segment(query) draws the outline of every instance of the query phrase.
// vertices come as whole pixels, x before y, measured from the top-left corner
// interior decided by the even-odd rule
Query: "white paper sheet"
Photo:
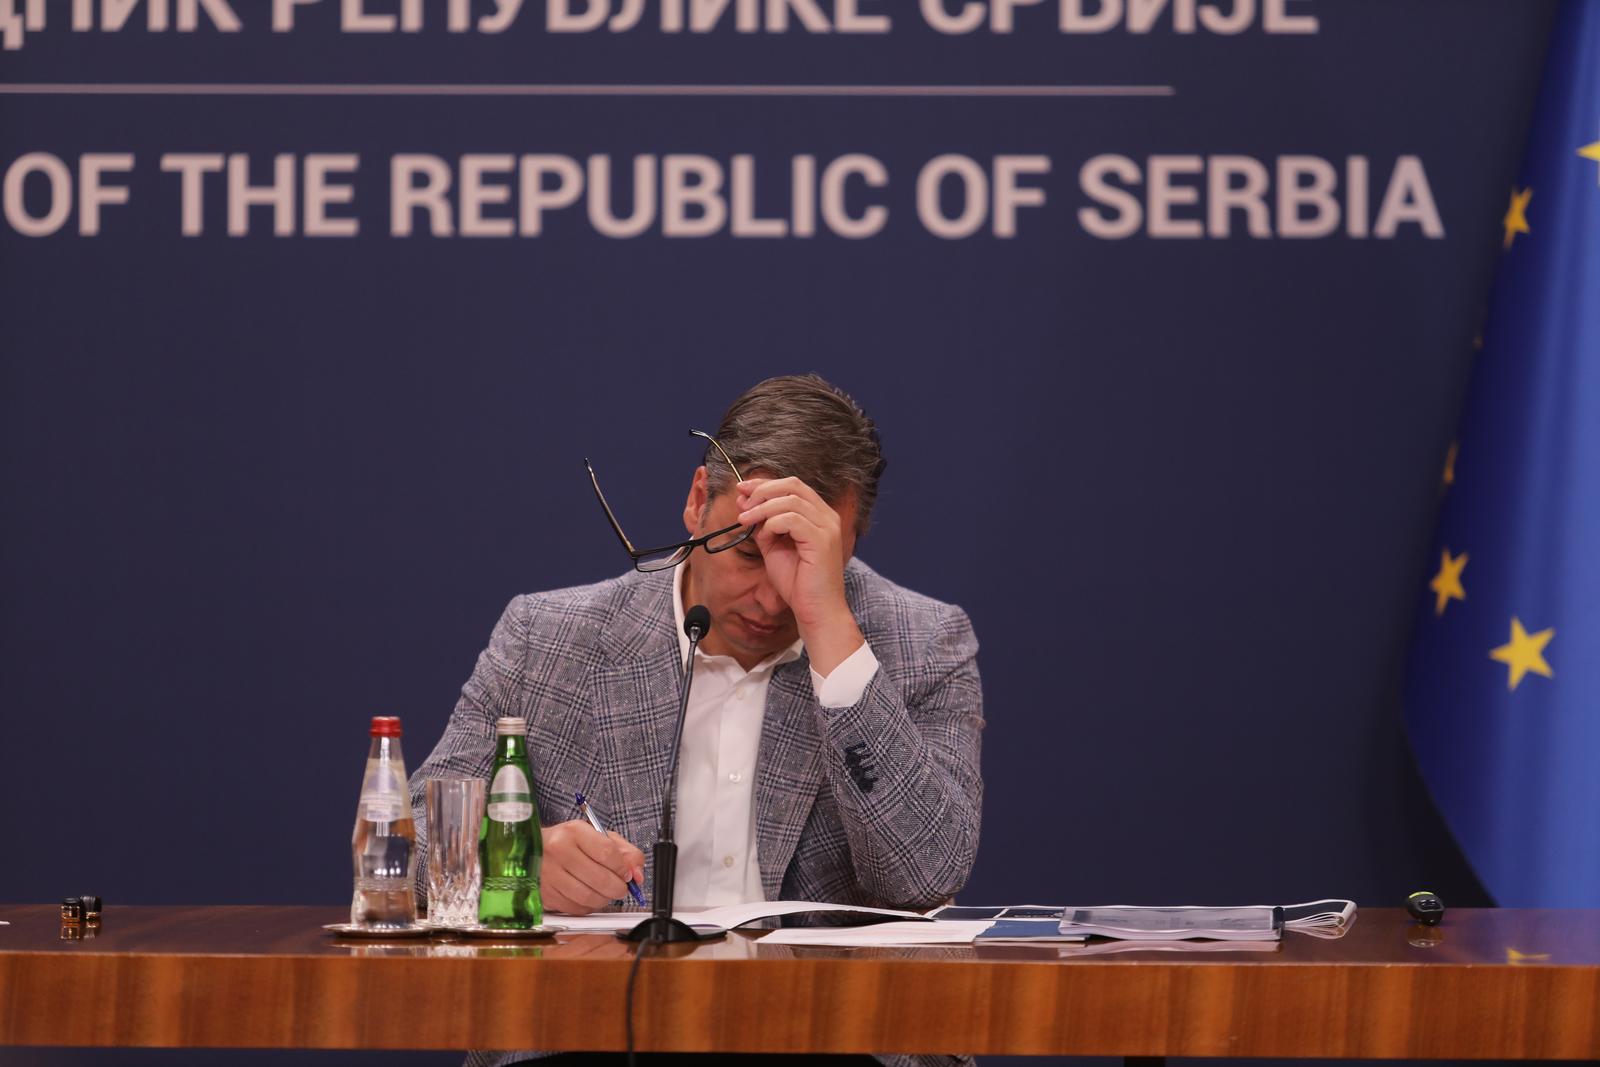
[[[575,933],[614,933],[628,930],[650,916],[649,912],[628,912],[602,913],[580,916],[573,916],[550,912],[546,912],[545,921],[550,924],[562,926]],[[691,921],[691,925],[703,930],[722,929],[714,924],[699,924]],[[689,921],[687,915],[681,913],[676,917]]]
[[[673,916],[699,930],[730,929],[760,919],[784,915],[812,912],[846,912],[892,916],[932,926],[932,922],[921,913],[832,903],[800,901],[762,901],[706,909],[678,910]],[[629,929],[649,916],[649,912],[635,911],[572,916],[547,912],[547,922],[567,927],[571,932],[616,932]]]
[[[993,925],[989,920],[955,920],[934,922],[890,922],[858,927],[820,927],[786,928],[773,931],[760,938],[762,944],[776,944],[857,947],[909,946],[943,944],[971,944],[981,932]]]

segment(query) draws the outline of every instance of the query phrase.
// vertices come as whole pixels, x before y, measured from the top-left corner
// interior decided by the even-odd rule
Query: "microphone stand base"
[[[681,920],[660,916],[654,916],[640,922],[628,931],[618,932],[617,937],[630,942],[647,941],[674,943],[713,940],[725,937],[726,931],[700,933]]]

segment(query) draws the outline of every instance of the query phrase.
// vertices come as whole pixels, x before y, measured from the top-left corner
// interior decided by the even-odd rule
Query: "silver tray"
[[[335,923],[322,926],[325,931],[341,937],[375,940],[413,939],[428,937],[434,933],[434,928],[420,924],[413,924],[401,927],[373,927],[349,923]]]
[[[536,939],[549,938],[560,932],[565,932],[568,928],[562,925],[546,923],[535,927],[524,929],[507,929],[479,926],[465,926],[437,928],[438,932],[467,938],[500,940],[517,939]]]

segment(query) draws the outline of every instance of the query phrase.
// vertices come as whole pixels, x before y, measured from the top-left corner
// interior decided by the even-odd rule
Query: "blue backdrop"
[[[684,430],[714,424],[729,399],[765,375],[815,370],[847,387],[879,422],[891,462],[863,558],[894,580],[968,608],[984,647],[986,811],[978,865],[964,899],[1247,903],[1338,896],[1390,907],[1424,884],[1458,904],[1484,900],[1419,785],[1403,742],[1396,694],[1437,498],[1550,23],[1548,3],[1300,1],[1162,6],[1147,28],[1123,4],[997,5],[971,33],[939,32],[925,12],[959,13],[961,4],[815,4],[835,24],[850,10],[893,19],[886,33],[818,32],[790,26],[669,33],[654,3],[634,29],[555,32],[547,19],[585,5],[527,3],[503,32],[347,32],[335,2],[293,5],[294,26],[274,33],[269,5],[234,1],[240,28],[222,33],[201,7],[194,31],[148,28],[148,2],[119,30],[74,27],[63,4],[32,28],[17,14],[0,61],[0,300],[0,716],[0,901],[45,901],[90,886],[114,903],[341,902],[349,893],[348,839],[370,714],[401,714],[413,768],[431,747],[501,607],[515,593],[601,579],[626,564],[594,503],[580,461],[588,454],[639,540],[672,538],[696,453]],[[751,156],[754,216],[785,220],[786,236],[757,238],[729,218],[708,235],[606,236],[579,200],[541,216],[538,234],[475,238],[462,230],[521,226],[529,195],[561,199],[560,164],[530,190],[505,166],[529,154],[610,160],[613,211],[629,213],[636,155],[734,183],[735,156]],[[796,236],[792,160],[862,156],[811,236]],[[434,156],[451,183],[440,210],[393,213],[395,173],[409,156]],[[272,182],[275,155],[290,154],[294,198],[240,211],[247,235],[231,236],[227,160],[238,153],[238,187]],[[307,156],[326,155],[327,219],[357,219],[355,236],[308,236]],[[952,177],[918,202],[923,167],[952,154],[988,188]],[[1008,165],[1023,190],[1010,237],[995,199]],[[828,224],[888,209],[877,233],[850,239]],[[1101,32],[1062,32],[1062,12],[1116,16]],[[667,95],[648,86],[734,86],[723,95]],[[501,86],[494,95],[446,95],[459,84]],[[550,86],[633,87],[551,96]]]

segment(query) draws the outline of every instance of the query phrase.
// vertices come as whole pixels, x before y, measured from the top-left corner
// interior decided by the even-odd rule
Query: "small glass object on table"
[[[479,848],[479,839],[486,803],[485,781],[479,779],[431,779],[425,783],[427,830],[427,924],[436,928],[457,928],[476,924],[482,878]]]

